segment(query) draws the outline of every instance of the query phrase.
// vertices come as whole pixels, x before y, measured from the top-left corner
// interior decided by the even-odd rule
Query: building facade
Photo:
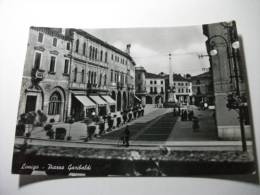
[[[189,104],[191,103],[192,91],[192,84],[191,79],[189,75],[185,75],[183,76],[180,74],[173,74],[173,81],[172,86],[173,84],[174,95],[176,99],[177,103],[182,104]],[[166,100],[168,100],[170,91],[171,90],[170,88],[169,75],[162,72],[159,75],[163,77],[164,77],[165,81],[166,95],[165,94]]]
[[[82,30],[76,29],[66,29],[65,35],[73,38],[72,50],[71,71],[71,75],[69,85],[70,92],[69,97],[69,105],[68,109],[69,115],[77,119],[83,118],[94,111],[99,115],[105,115],[110,112],[122,111],[133,104],[135,80],[135,64],[130,55],[130,45],[127,45],[125,52],[118,49]]]
[[[65,119],[67,112],[69,73],[68,67],[70,63],[70,48],[71,42],[70,38],[66,37],[52,29],[46,28],[31,27],[29,31],[29,37],[27,46],[27,50],[23,74],[18,115],[32,111],[42,110],[48,117],[48,120],[52,118],[56,121],[62,121]]]
[[[146,70],[142,67],[136,67],[135,70],[135,93],[137,97],[138,98],[140,99],[142,104],[145,105],[146,103],[146,97],[147,93],[146,88]]]
[[[241,132],[238,118],[238,114],[236,110],[227,108],[227,97],[229,93],[236,93],[237,85],[235,77],[235,66],[238,70],[238,83],[241,95],[247,96],[248,92],[246,87],[245,78],[245,68],[242,64],[241,57],[241,50],[232,48],[232,43],[238,39],[235,22],[222,22],[224,23],[219,23],[207,25],[203,25],[203,33],[209,38],[206,42],[206,46],[210,57],[210,63],[212,71],[214,87],[214,91],[216,110],[216,120],[218,131],[218,138],[225,140],[236,140],[241,138]],[[245,124],[246,137],[251,137],[251,128],[249,125]],[[214,49],[214,53],[210,52]]]
[[[79,121],[94,112],[100,115],[104,115],[110,112],[121,111],[131,105],[133,105],[135,88],[135,63],[130,55],[130,45],[127,45],[126,51],[122,51],[95,37],[82,30],[76,29],[60,29],[31,27],[30,31],[25,63],[22,83],[20,103],[19,104],[18,117],[23,113],[40,110],[47,114],[49,120],[53,119],[56,121],[65,121],[68,117],[72,117]]]
[[[145,74],[145,78],[146,94],[146,104],[160,104],[165,102],[165,79],[161,76],[160,75],[147,72]]]
[[[209,105],[215,105],[213,87],[213,82],[212,75],[211,71],[210,71],[194,76],[191,77],[192,85],[192,104],[196,105],[197,106],[204,105],[202,104],[206,103]]]

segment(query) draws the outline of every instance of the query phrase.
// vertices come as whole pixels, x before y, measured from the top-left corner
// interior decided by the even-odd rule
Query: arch
[[[127,109],[127,104],[128,106],[127,101],[127,96],[125,90],[123,93],[123,103],[122,101],[123,105],[122,107],[124,111],[125,110]]]
[[[59,86],[53,88],[48,99],[49,99],[48,108],[48,112],[47,112],[50,117],[55,119],[55,121],[60,121],[64,119],[65,113],[65,103],[66,101],[65,92],[63,88]]]
[[[121,93],[122,92],[118,91],[117,98],[117,111],[121,111]]]
[[[115,91],[112,91],[111,95],[114,100],[116,101],[116,95]]]
[[[62,101],[61,98],[61,94],[57,91],[56,91],[50,96],[49,100],[48,115],[59,115],[61,111],[61,105]]]
[[[153,102],[153,98],[150,96],[146,96],[146,104],[152,104]]]

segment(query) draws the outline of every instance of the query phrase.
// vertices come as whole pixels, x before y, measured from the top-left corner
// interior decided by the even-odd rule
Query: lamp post
[[[229,109],[233,109],[238,110],[240,127],[241,133],[242,148],[244,152],[247,151],[246,139],[245,135],[244,120],[244,110],[246,106],[246,103],[242,101],[241,95],[240,93],[239,78],[237,60],[237,54],[239,47],[240,46],[238,41],[236,40],[230,44],[232,48],[231,48],[228,42],[223,36],[219,35],[215,35],[211,37],[210,37],[208,41],[211,48],[210,53],[209,51],[210,56],[216,56],[218,53],[218,51],[211,43],[212,40],[218,38],[222,39],[224,41],[227,53],[229,67],[230,75],[230,81],[232,84],[232,79],[234,76],[235,80],[236,93],[228,96],[228,101],[227,106]],[[233,63],[234,75],[232,75],[231,57],[233,59]],[[232,50],[232,55],[230,54],[230,49],[233,49]]]

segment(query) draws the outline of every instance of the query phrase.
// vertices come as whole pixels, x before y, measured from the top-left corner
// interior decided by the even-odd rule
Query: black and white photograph
[[[90,29],[31,26],[28,30],[28,38],[24,64],[17,116],[13,154],[12,174],[96,177],[196,177],[216,178],[245,181],[253,183],[258,183],[258,175],[255,151],[254,135],[243,45],[243,40],[234,20],[215,23],[191,26],[169,27],[109,28]]]

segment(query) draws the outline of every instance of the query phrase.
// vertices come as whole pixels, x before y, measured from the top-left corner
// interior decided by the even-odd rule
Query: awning
[[[96,101],[94,102],[100,106],[104,106],[108,104],[100,97],[96,95],[91,95],[89,97],[94,101]]]
[[[106,102],[111,105],[115,105],[116,104],[115,100],[110,97],[111,96],[103,95],[105,96],[100,96],[104,99],[105,99]]]
[[[85,106],[83,107],[90,108],[95,108],[96,106],[96,104],[89,99],[89,98],[85,96],[75,95],[75,97]]]
[[[137,99],[140,103],[141,101],[141,99],[139,98],[135,95],[134,94],[135,99]]]

